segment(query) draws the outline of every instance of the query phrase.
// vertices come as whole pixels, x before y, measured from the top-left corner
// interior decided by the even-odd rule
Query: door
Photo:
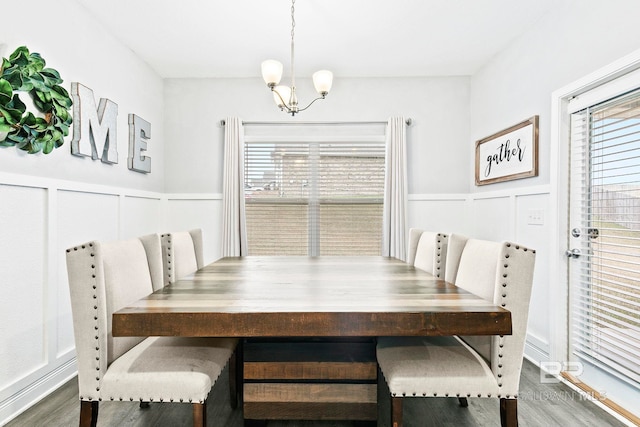
[[[625,394],[637,394],[640,389],[640,90],[633,90],[622,94],[592,102],[586,106],[579,106],[571,115],[571,131],[568,248],[566,254],[569,259],[569,353],[573,373],[595,390],[622,403]]]

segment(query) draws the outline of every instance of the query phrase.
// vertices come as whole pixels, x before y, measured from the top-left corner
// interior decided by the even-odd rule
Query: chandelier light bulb
[[[326,70],[321,70],[313,73],[313,80],[314,86],[317,92],[323,97],[327,95],[331,89],[333,78],[333,72]]]
[[[269,87],[273,87],[279,84],[281,80],[283,72],[283,65],[281,62],[274,60],[266,60],[261,63],[262,75],[265,82]]]
[[[273,94],[274,100],[276,104],[280,109],[284,109],[290,101],[291,95],[291,90],[289,86],[283,85],[279,85],[273,88]]]

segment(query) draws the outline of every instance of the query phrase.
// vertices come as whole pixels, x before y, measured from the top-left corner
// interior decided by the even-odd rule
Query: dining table
[[[242,342],[241,383],[244,420],[287,419],[345,419],[371,421],[377,420],[377,365],[375,359],[375,339],[383,336],[511,335],[511,312],[396,258],[375,256],[244,256],[222,258],[116,311],[112,319],[113,337],[133,336],[238,337]]]

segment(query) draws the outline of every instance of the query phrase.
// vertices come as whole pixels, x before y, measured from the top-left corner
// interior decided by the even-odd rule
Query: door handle
[[[565,255],[569,258],[579,258],[581,254],[581,251],[578,249],[573,249],[569,250],[566,250]]]

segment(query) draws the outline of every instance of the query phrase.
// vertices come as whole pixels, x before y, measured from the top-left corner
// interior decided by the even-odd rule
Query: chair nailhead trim
[[[100,390],[99,384],[100,380],[100,353],[99,355],[100,346],[96,345],[95,350],[97,353],[95,358],[96,362],[96,370],[99,374],[95,377],[97,384],[96,391],[99,392]],[[91,275],[92,282],[91,287],[94,291],[92,297],[93,300],[97,301],[97,294],[94,292],[97,290],[97,286],[95,282],[97,276],[96,273],[96,264],[92,262],[91,267],[92,270]],[[94,330],[97,331],[99,330],[98,315],[98,304],[94,302],[93,308],[96,312],[93,317],[94,321],[96,322],[94,326]],[[93,242],[88,244],[80,245],[80,249],[85,250],[87,247],[92,248],[93,246]],[[95,335],[94,338],[99,345],[99,335]],[[89,257],[95,258],[95,253],[91,252]],[[78,251],[79,247],[74,247],[72,251]],[[71,249],[67,249],[67,253],[71,252]],[[93,399],[89,397],[89,402]],[[97,399],[101,401],[102,397]],[[80,399],[83,400],[82,396]]]

